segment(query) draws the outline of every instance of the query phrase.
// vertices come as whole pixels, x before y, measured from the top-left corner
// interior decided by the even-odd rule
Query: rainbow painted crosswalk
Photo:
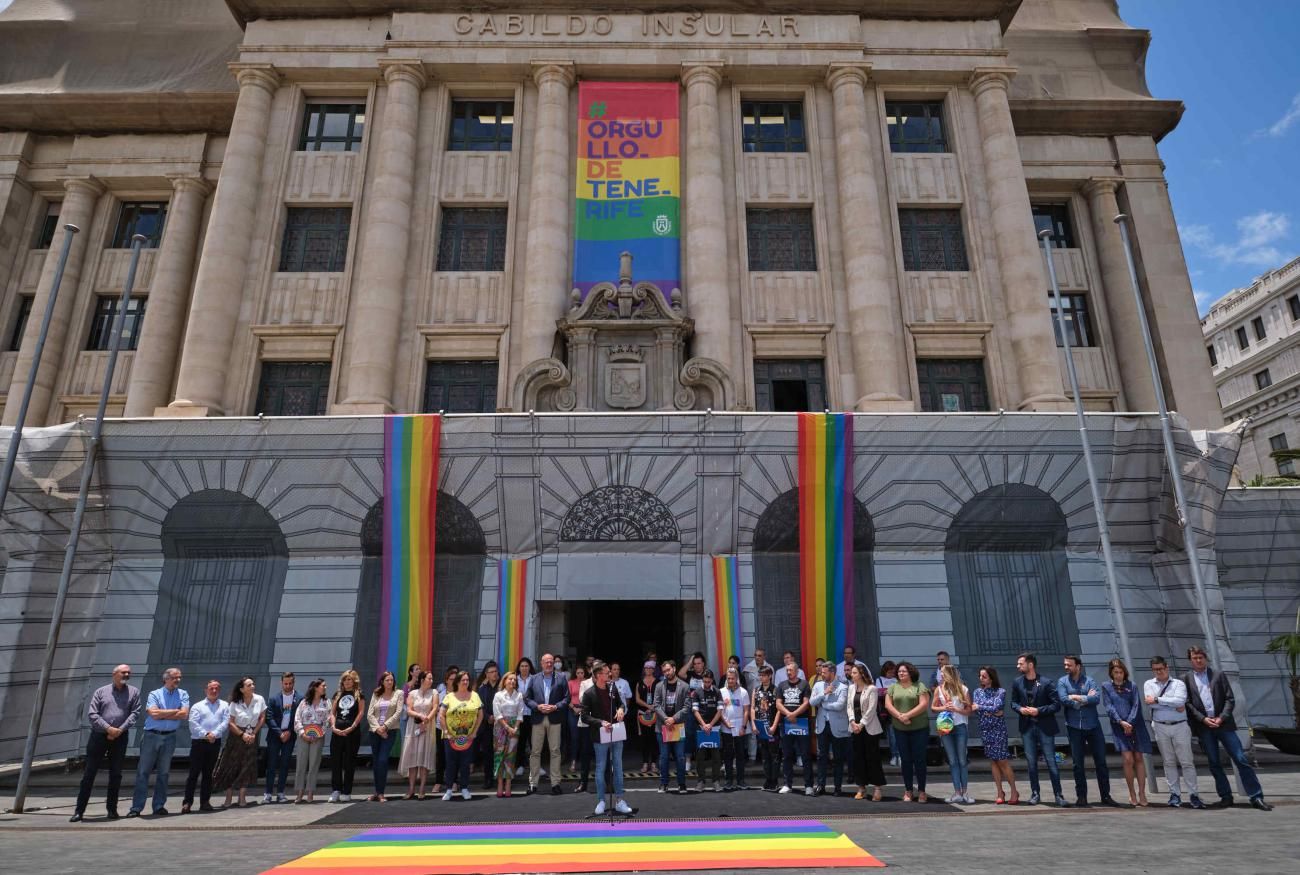
[[[270,870],[264,875],[364,875],[425,875],[429,873],[499,873],[643,871],[673,871],[685,869],[859,868],[885,865],[843,835],[817,820],[739,820],[707,823],[626,822],[622,823],[446,826],[376,828]]]

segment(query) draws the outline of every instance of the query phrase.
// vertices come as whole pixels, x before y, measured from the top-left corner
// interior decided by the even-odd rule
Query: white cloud
[[[1288,130],[1300,122],[1300,94],[1296,94],[1292,100],[1287,110],[1280,119],[1266,129],[1257,132],[1257,136],[1281,137],[1286,134]]]
[[[1180,234],[1184,242],[1224,266],[1240,264],[1262,269],[1278,267],[1290,258],[1278,244],[1290,235],[1290,218],[1286,214],[1265,210],[1238,219],[1236,223],[1237,239],[1230,243],[1219,242],[1210,227],[1205,225],[1179,226]]]
[[[1212,292],[1198,289],[1194,289],[1194,295],[1197,307],[1199,313],[1203,315],[1207,312],[1216,299],[1216,295]]]

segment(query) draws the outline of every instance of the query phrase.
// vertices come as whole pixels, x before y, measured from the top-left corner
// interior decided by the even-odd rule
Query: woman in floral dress
[[[996,804],[1018,804],[1019,798],[1008,749],[1008,734],[1004,714],[1006,702],[1006,690],[1002,688],[996,669],[990,666],[982,666],[979,672],[979,686],[972,694],[973,709],[978,718],[986,757],[990,760],[997,791]],[[1002,783],[1005,779],[1010,789],[1010,800],[1005,799]]]
[[[497,797],[510,797],[514,773],[521,723],[523,704],[522,695],[518,688],[518,676],[510,671],[502,678],[499,691],[494,696],[492,710],[493,717],[494,773],[497,779]]]

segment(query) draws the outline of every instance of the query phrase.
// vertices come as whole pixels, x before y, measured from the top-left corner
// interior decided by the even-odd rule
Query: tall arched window
[[[980,493],[964,505],[947,532],[945,558],[957,654],[962,666],[974,666],[985,663],[1004,668],[1013,666],[1018,653],[1028,650],[1037,654],[1040,666],[1058,665],[1064,655],[1078,652],[1078,630],[1066,556],[1067,524],[1060,507],[1047,493],[1023,484],[1005,484]]]
[[[212,489],[196,492],[180,500],[168,513],[161,528],[164,563],[148,663],[157,670],[176,664],[186,672],[191,689],[199,688],[210,679],[220,679],[225,686],[244,673],[264,684],[273,658],[289,552],[282,531],[270,513],[252,499],[232,491]]]
[[[766,649],[769,659],[780,665],[780,652],[787,649],[795,652],[801,663],[823,656],[839,661],[841,654],[800,654],[801,638],[798,488],[783,493],[770,503],[755,527],[752,546],[754,572],[757,645]],[[875,671],[879,663],[879,629],[873,571],[874,528],[865,506],[855,499],[853,543],[854,559],[854,642],[859,658]]]

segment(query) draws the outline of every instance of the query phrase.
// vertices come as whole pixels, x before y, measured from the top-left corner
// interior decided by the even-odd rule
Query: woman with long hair
[[[435,675],[430,671],[420,671],[416,677],[415,686],[407,695],[405,709],[408,719],[408,727],[399,762],[399,774],[408,779],[408,792],[404,798],[408,800],[415,798],[423,800],[425,796],[425,785],[429,772],[434,769],[437,756],[434,728],[439,697],[434,685]]]
[[[399,722],[403,711],[404,696],[401,690],[397,689],[394,675],[386,670],[380,677],[378,685],[373,692],[367,715],[367,719],[371,734],[372,766],[375,793],[368,797],[370,801],[384,802],[389,768],[389,757],[400,736]]]
[[[1008,747],[1008,734],[1004,713],[1007,695],[996,669],[988,664],[979,668],[979,685],[972,693],[972,705],[978,720],[986,758],[990,761],[997,794],[995,804],[1018,804],[1019,798]],[[1009,785],[1010,799],[1004,797],[1003,780]]]
[[[258,746],[259,734],[265,720],[266,703],[262,696],[255,693],[255,684],[252,678],[246,676],[237,681],[232,690],[228,733],[214,772],[214,790],[226,790],[225,808],[231,806],[234,790],[238,788],[238,804],[240,808],[247,806],[246,791],[249,786],[257,783]]]
[[[900,662],[897,667],[897,682],[888,688],[886,695],[886,708],[891,716],[899,749],[905,790],[903,802],[913,802],[913,787],[918,791],[916,801],[927,803],[926,784],[927,773],[926,752],[929,735],[928,711],[930,702],[930,692],[920,680],[916,667],[911,662]]]
[[[294,783],[295,789],[295,804],[301,803],[305,793],[308,804],[314,802],[314,796],[329,717],[330,707],[326,685],[323,679],[317,678],[310,683],[294,717],[294,729],[301,744],[298,749]]]
[[[762,764],[764,778],[763,791],[776,792],[779,784],[781,760],[777,727],[780,717],[777,707],[778,695],[774,680],[774,672],[771,665],[764,665],[759,674],[759,683],[754,690],[751,709],[751,729],[757,740],[758,751]]]
[[[1131,805],[1147,808],[1145,764],[1143,754],[1150,754],[1153,749],[1141,705],[1141,694],[1131,679],[1126,664],[1117,658],[1108,662],[1108,675],[1110,679],[1102,684],[1103,699],[1111,722],[1113,740],[1123,759],[1123,767]]]
[[[587,677],[585,665],[580,663],[575,666],[574,671],[568,682],[569,705],[565,727],[565,736],[562,740],[562,745],[569,760],[570,772],[576,772],[578,768],[578,729],[580,709],[580,692],[582,683]]]
[[[451,801],[455,787],[459,787],[462,798],[467,801],[471,799],[470,780],[473,742],[483,719],[482,703],[476,691],[471,688],[469,672],[461,671],[456,675],[453,685],[440,703],[439,723],[442,728],[447,762],[445,777],[446,789],[442,800]]]
[[[884,732],[880,722],[878,705],[879,691],[862,665],[851,664],[848,669],[851,685],[849,693],[848,714],[851,739],[853,777],[858,788],[855,799],[865,799],[867,786],[875,786],[871,801],[881,801],[886,780],[881,763],[880,742]]]
[[[932,699],[930,710],[938,714],[937,727],[949,764],[954,793],[947,801],[951,803],[973,804],[974,800],[968,793],[968,758],[969,716],[973,711],[969,689],[962,683],[959,671],[956,666],[948,664],[941,667],[941,682]]]
[[[518,676],[513,672],[509,672],[501,679],[500,688],[494,695],[492,710],[493,721],[494,771],[497,782],[497,797],[510,797],[520,732],[523,698],[518,686]]]
[[[332,699],[330,720],[331,786],[330,802],[349,802],[355,774],[356,760],[360,745],[363,728],[362,718],[366,707],[365,698],[360,689],[360,678],[355,669],[348,669],[341,674],[338,686]]]

